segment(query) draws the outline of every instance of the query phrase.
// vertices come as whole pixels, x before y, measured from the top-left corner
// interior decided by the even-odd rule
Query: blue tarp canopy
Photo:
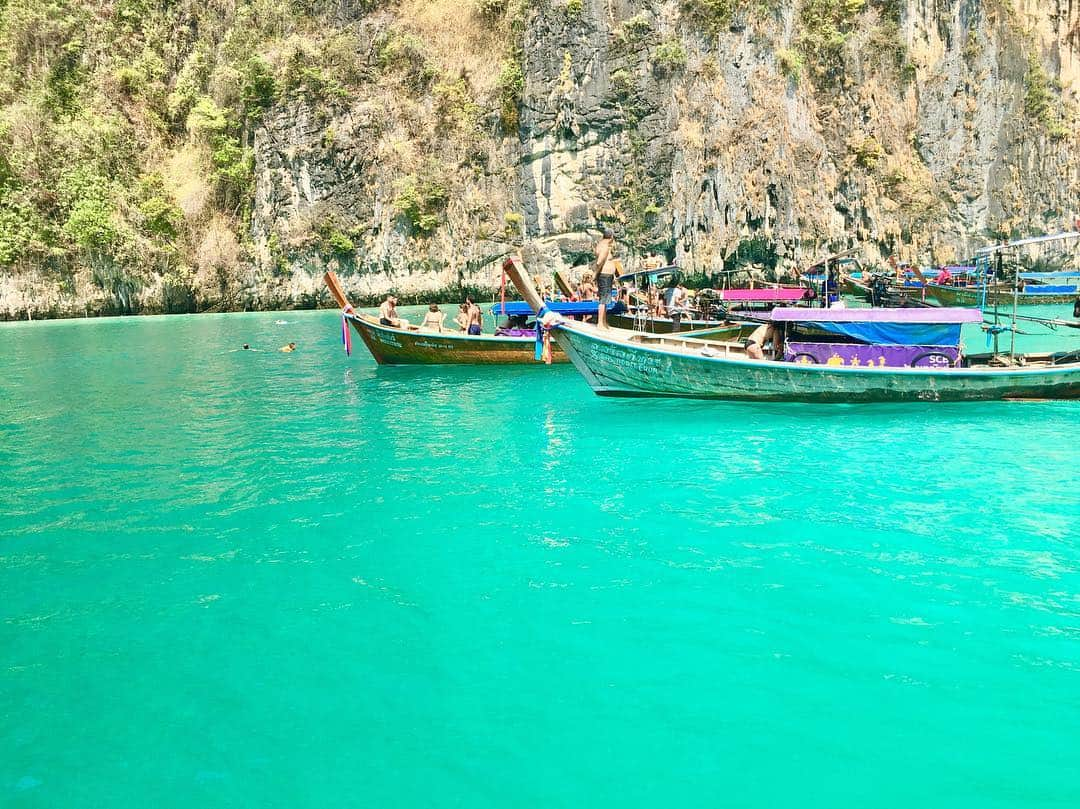
[[[778,308],[773,311],[771,318],[774,322],[789,322],[805,324],[826,332],[845,336],[869,344],[950,346],[960,344],[962,323],[982,323],[982,313],[976,309],[952,308],[850,309],[818,309]]]
[[[1026,287],[1021,293],[1027,295],[1052,294],[1071,294],[1077,292],[1077,285],[1035,285]]]
[[[906,345],[951,346],[959,345],[961,337],[961,326],[950,324],[873,323],[824,322],[810,324],[815,328],[834,334],[843,335],[867,344],[878,345]]]
[[[564,315],[574,316],[589,315],[595,315],[598,310],[598,301],[562,302],[549,301],[544,303],[548,310]],[[534,311],[525,301],[506,301],[505,306],[500,302],[492,306],[492,315],[523,316],[531,317],[536,315]],[[617,313],[624,308],[622,304],[608,304],[608,312]]]
[[[1080,270],[1074,270],[1070,271],[1042,272],[1026,272],[1020,273],[1020,278],[1027,280],[1044,280],[1075,279],[1080,278]]]

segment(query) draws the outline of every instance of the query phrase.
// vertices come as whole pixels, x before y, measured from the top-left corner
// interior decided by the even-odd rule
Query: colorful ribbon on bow
[[[534,352],[534,360],[538,362],[544,359],[545,343],[545,331],[541,322],[544,315],[549,311],[546,306],[542,306],[540,310],[536,315],[536,342]]]
[[[342,311],[342,342],[345,348],[347,356],[351,356],[351,335],[348,323],[348,315],[353,313],[353,308],[347,304]]]

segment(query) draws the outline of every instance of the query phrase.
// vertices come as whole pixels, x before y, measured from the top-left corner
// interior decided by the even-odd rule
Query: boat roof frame
[[[850,309],[846,308],[815,309],[788,307],[780,307],[773,310],[770,317],[771,322],[812,323],[819,322],[835,323],[840,322],[856,323],[863,322],[922,324],[948,324],[981,323],[984,316],[979,309],[955,307],[934,307]]]

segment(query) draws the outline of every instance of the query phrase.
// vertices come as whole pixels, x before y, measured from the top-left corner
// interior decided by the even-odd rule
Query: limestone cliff
[[[403,0],[312,3],[312,29],[262,27],[250,43],[273,85],[252,111],[248,86],[234,92],[219,74],[227,32],[209,53],[199,92],[242,122],[229,131],[197,118],[153,141],[163,183],[183,219],[169,266],[124,272],[124,257],[112,261],[51,258],[26,250],[0,270],[0,312],[9,315],[318,305],[322,270],[335,267],[353,295],[373,296],[390,289],[420,297],[495,284],[499,255],[521,248],[534,271],[545,272],[586,261],[598,225],[612,224],[631,266],[647,248],[658,248],[693,273],[711,274],[752,264],[775,276],[833,250],[857,247],[870,262],[891,254],[925,263],[953,261],[995,237],[1060,230],[1080,213],[1077,106],[1080,83],[1080,3],[1070,0]],[[223,130],[251,155],[244,205],[184,166],[214,167]],[[247,2],[229,2],[220,24],[240,25]]]

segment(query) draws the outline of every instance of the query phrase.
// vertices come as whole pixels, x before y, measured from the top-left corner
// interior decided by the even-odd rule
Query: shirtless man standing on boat
[[[466,330],[467,334],[474,336],[478,336],[482,334],[482,312],[479,306],[474,302],[470,296],[466,298],[465,304],[467,308],[466,317],[467,326]]]
[[[598,328],[608,329],[606,318],[606,306],[610,302],[615,273],[615,264],[613,260],[614,234],[611,229],[605,229],[600,240],[596,246],[596,259],[594,267],[594,274],[598,291]]]

